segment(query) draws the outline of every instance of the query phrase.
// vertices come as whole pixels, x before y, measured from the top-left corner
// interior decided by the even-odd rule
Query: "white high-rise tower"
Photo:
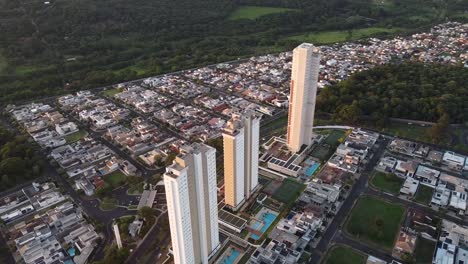
[[[216,173],[216,149],[203,144],[195,143],[189,146],[183,146],[181,149],[181,154],[177,156],[172,165],[168,166],[164,175],[164,180],[166,191],[166,196],[174,258],[176,264],[207,264],[209,259],[216,251],[220,247],[218,224],[217,192]]]
[[[312,44],[304,43],[293,49],[293,54],[292,71],[290,87],[289,111],[287,137],[287,144],[289,149],[294,152],[298,152],[303,145],[310,145],[312,141],[312,135],[314,116],[320,61],[320,53],[319,48],[315,47]]]
[[[249,198],[252,192],[258,185],[258,167],[259,145],[260,120],[261,116],[253,111],[247,111],[241,114],[234,115],[228,122],[223,132],[224,171],[225,195],[225,203],[232,208],[236,210]]]

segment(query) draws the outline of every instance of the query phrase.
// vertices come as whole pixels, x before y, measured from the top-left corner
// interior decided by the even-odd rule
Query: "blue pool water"
[[[255,222],[252,227],[253,229],[257,230],[261,224],[260,222]]]
[[[275,219],[276,217],[276,215],[271,213],[264,213],[262,217],[262,222],[263,220],[264,224],[260,230],[258,230],[262,233],[266,232],[266,231]],[[259,236],[255,234],[251,234],[250,237],[256,240],[260,238]],[[257,226],[258,228],[258,225]]]
[[[309,177],[318,169],[319,165],[318,163],[314,163],[313,165],[308,168],[307,169],[305,172],[306,176]]]
[[[240,254],[240,252],[233,248],[231,248],[230,251],[230,255],[228,256],[225,255],[221,261],[220,262],[220,263],[225,264],[233,264],[234,262]]]

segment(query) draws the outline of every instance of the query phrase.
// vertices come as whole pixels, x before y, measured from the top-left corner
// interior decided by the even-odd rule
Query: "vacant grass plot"
[[[340,42],[357,40],[371,37],[378,34],[394,34],[402,30],[398,28],[384,28],[372,27],[370,28],[364,28],[346,31],[330,31],[311,33],[307,33],[288,37],[288,39],[303,42],[310,42],[316,44],[327,44]]]
[[[329,135],[324,141],[324,143],[332,146],[336,145],[339,143],[339,139],[344,138],[346,132],[342,130],[333,130]]]
[[[400,223],[405,210],[401,205],[395,204],[391,204],[377,198],[367,196],[359,199],[352,211],[349,218],[346,223],[346,231],[360,240],[367,241],[380,246],[390,251],[393,246],[395,238],[399,229]]]
[[[244,6],[237,8],[228,18],[229,20],[248,19],[255,19],[262,16],[278,13],[282,13],[292,11],[298,11],[295,9],[284,8],[272,7],[250,6]]]
[[[385,192],[388,192],[394,194],[398,194],[402,185],[404,182],[404,180],[393,174],[388,174],[381,172],[376,172],[372,178],[371,184],[377,188]]]
[[[330,249],[322,263],[325,264],[361,264],[365,263],[366,257],[366,256],[356,251],[351,248],[343,246],[337,246]]]
[[[80,130],[76,132],[68,135],[64,137],[67,143],[70,144],[76,142],[85,137],[88,135],[87,131],[83,130]]]
[[[124,182],[126,177],[126,176],[122,171],[118,170],[104,176],[104,181],[112,187],[114,188],[118,186]]]
[[[382,129],[382,131],[396,136],[427,142],[431,142],[431,137],[430,139],[429,133],[430,127],[424,127],[417,125],[411,125],[400,123],[390,123],[386,128]]]
[[[415,196],[415,201],[422,204],[428,205],[430,202],[432,198],[433,193],[433,189],[427,186],[421,185],[419,185],[418,189]]]
[[[122,89],[116,88],[112,89],[108,89],[102,92],[103,95],[109,97],[113,97],[117,94],[122,92]]]
[[[285,179],[282,183],[280,187],[277,189],[273,195],[273,198],[279,201],[287,204],[294,201],[305,187],[304,185],[300,183],[290,179]]]
[[[431,263],[434,251],[436,246],[436,242],[419,237],[417,240],[416,244],[415,253],[414,255],[416,260],[416,263]]]
[[[331,153],[330,148],[328,145],[320,145],[316,147],[315,147],[311,153],[310,155],[322,161],[327,160],[330,156]]]

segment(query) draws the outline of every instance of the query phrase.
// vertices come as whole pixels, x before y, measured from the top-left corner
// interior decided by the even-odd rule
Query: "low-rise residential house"
[[[421,184],[434,188],[437,185],[438,179],[440,175],[440,171],[421,165],[419,165],[417,170],[414,176],[413,177],[421,182]]]
[[[420,144],[419,144],[413,153],[414,155],[415,156],[421,158],[426,158],[430,150],[431,149],[427,146]]]
[[[451,194],[451,190],[447,188],[447,185],[443,183],[439,183],[436,187],[433,194],[431,201],[431,205],[442,207],[444,207],[448,206],[450,199]]]
[[[276,240],[272,240],[267,243],[267,241],[260,247],[258,247],[252,255],[248,263],[253,264],[274,264],[278,263],[289,264],[293,264],[297,263],[300,257],[300,252],[291,249],[285,244]]]
[[[313,196],[317,196],[322,198],[326,201],[330,203],[334,203],[337,201],[340,194],[341,189],[341,185],[340,183],[336,183],[332,185],[330,184],[324,183],[319,179],[314,179],[313,181],[309,183],[305,191],[307,193]]]
[[[300,213],[292,212],[288,214],[286,218],[281,219],[276,228],[284,232],[290,233],[292,234],[301,233],[303,234],[309,230],[314,230],[314,231],[318,230],[321,226],[323,222],[322,215],[316,211],[308,210],[304,210],[306,211]]]
[[[449,167],[458,170],[462,170],[464,166],[466,157],[459,154],[455,153],[451,151],[446,151],[443,156],[442,161],[443,159],[443,163],[447,164]]]
[[[412,197],[415,195],[418,189],[419,185],[420,182],[417,180],[413,178],[409,177],[407,177],[403,185],[400,190],[400,194],[406,195]]]
[[[122,162],[121,166],[121,170],[128,176],[132,176],[136,175],[137,171],[138,171],[136,167],[128,161],[126,160]]]
[[[409,156],[413,156],[414,155],[414,151],[417,149],[418,145],[417,143],[410,141],[402,139],[396,138],[389,144],[388,149],[391,151],[404,154]]]
[[[438,243],[437,244],[436,252],[433,260],[433,264],[439,264],[454,263],[459,264],[464,263],[468,263],[468,252],[466,249],[468,245],[468,227],[459,225],[450,221],[446,220],[442,220],[441,230]]]
[[[397,160],[397,163],[395,167],[395,174],[400,177],[404,178],[409,177],[413,177],[415,174],[419,164],[417,162],[413,161],[405,161]]]
[[[377,169],[383,172],[389,173],[393,173],[395,169],[397,163],[397,159],[393,157],[389,156],[386,156],[381,159],[377,167]]]
[[[84,192],[87,196],[91,196],[94,194],[95,188],[93,184],[87,179],[86,178],[82,178],[75,181],[76,188],[80,190],[83,190]]]
[[[66,122],[68,123],[57,124],[55,125],[55,129],[59,135],[64,136],[78,131],[78,129],[77,125],[73,122]]]
[[[451,209],[455,211],[461,215],[465,215],[465,212],[467,208],[467,197],[468,195],[466,191],[452,191],[450,200],[448,206]]]

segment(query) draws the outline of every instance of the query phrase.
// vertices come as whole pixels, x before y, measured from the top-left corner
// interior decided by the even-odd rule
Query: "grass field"
[[[145,182],[141,182],[136,184],[131,185],[127,191],[128,194],[133,195],[138,195],[142,193],[143,193],[144,183]]]
[[[80,130],[76,132],[68,135],[64,137],[66,141],[68,144],[76,142],[85,137],[88,135],[87,131],[83,130]]]
[[[372,178],[371,183],[373,185],[380,190],[394,194],[398,194],[402,185],[404,182],[404,180],[393,174],[388,174],[381,172],[376,172]]]
[[[365,263],[366,259],[366,256],[356,251],[351,248],[343,246],[335,246],[330,249],[327,254],[323,262],[321,263],[326,264],[361,264]]]
[[[125,181],[126,175],[122,172],[119,170],[118,170],[104,176],[104,181],[112,187],[114,188],[120,185],[121,184]]]
[[[436,246],[436,243],[432,241],[419,237],[417,240],[414,254],[416,261],[415,263],[421,263],[419,264],[426,263],[431,263],[433,254]]]
[[[424,127],[417,125],[411,125],[400,123],[390,123],[386,128],[382,129],[382,131],[393,135],[412,139],[427,142],[431,142],[431,137],[430,139],[429,133],[430,127]]]
[[[336,145],[340,142],[338,142],[339,139],[344,137],[346,132],[342,130],[333,130],[330,134],[324,141],[324,143],[332,146]]]
[[[114,209],[117,208],[118,201],[114,199],[110,198],[104,198],[101,203],[100,205],[100,209],[103,211],[109,211]]]
[[[285,179],[282,183],[280,187],[274,192],[273,197],[275,199],[286,204],[287,204],[294,201],[303,189],[304,185],[300,183],[290,179]]]
[[[117,88],[113,88],[115,89],[108,89],[102,92],[103,95],[109,97],[113,97],[117,94],[123,91],[121,90],[123,89]]]
[[[282,13],[292,11],[296,11],[296,9],[283,8],[271,7],[249,6],[244,6],[237,8],[233,13],[232,12],[228,18],[229,20],[248,19],[255,19],[262,16],[278,13]]]
[[[405,210],[401,205],[388,203],[377,198],[371,197],[364,197],[359,199],[352,211],[346,223],[346,231],[360,240],[367,241],[380,246],[390,251],[393,246],[396,235],[399,229],[400,223]]]
[[[307,33],[288,37],[289,40],[294,40],[302,42],[308,42],[316,44],[328,44],[340,42],[357,40],[371,37],[377,34],[394,34],[402,30],[399,28],[387,28],[372,27],[368,28],[364,28],[345,31],[328,31],[313,33]]]
[[[321,160],[322,161],[327,160],[330,156],[330,149],[328,146],[324,145],[320,145],[316,147],[315,147],[311,153],[311,156]]]
[[[421,185],[419,185],[418,189],[415,196],[415,201],[422,204],[428,205],[430,202],[432,198],[433,193],[433,189],[427,186]]]

